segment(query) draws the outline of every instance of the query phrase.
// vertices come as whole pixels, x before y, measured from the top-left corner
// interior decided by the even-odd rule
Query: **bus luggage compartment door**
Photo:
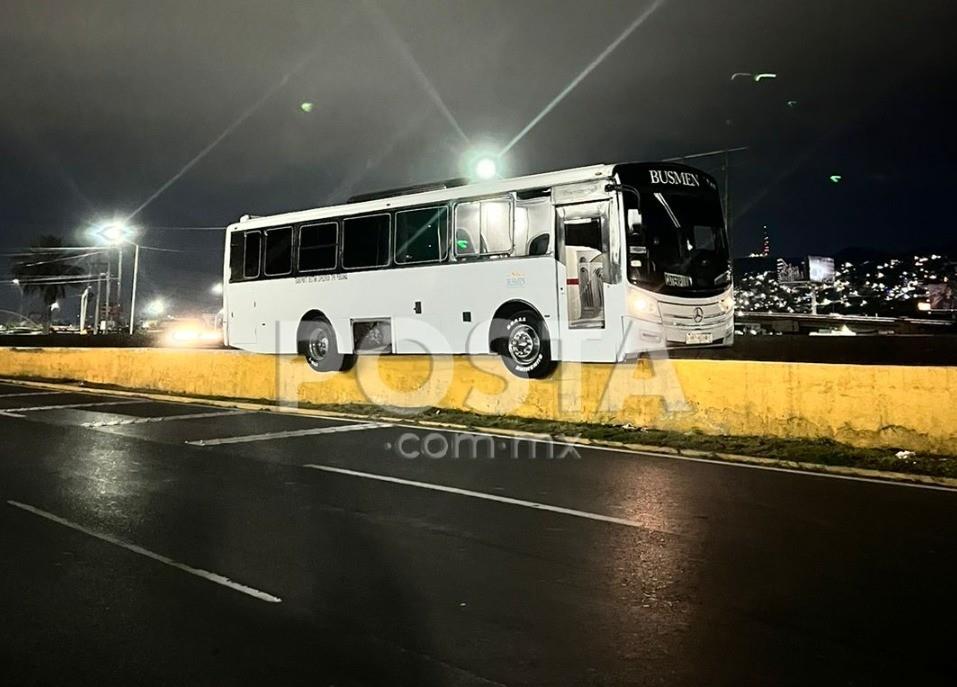
[[[257,344],[257,321],[259,316],[253,291],[253,283],[245,284],[231,285],[227,303],[227,323],[228,345],[247,349]]]

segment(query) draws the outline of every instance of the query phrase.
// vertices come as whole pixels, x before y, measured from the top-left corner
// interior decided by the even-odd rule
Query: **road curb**
[[[847,466],[829,465],[773,458],[644,444],[559,435],[549,435],[530,431],[462,424],[397,416],[369,414],[292,406],[263,402],[195,397],[141,390],[116,389],[104,386],[91,386],[80,383],[13,379],[3,379],[4,383],[28,387],[104,394],[238,409],[309,416],[382,421],[397,426],[443,429],[542,440],[605,450],[611,450],[662,457],[725,464],[741,464],[781,471],[849,477],[874,481],[957,490],[957,478],[941,477]]]

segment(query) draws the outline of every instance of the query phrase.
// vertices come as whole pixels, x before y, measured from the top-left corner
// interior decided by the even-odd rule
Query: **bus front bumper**
[[[706,324],[654,322],[628,316],[623,317],[623,328],[624,338],[621,359],[631,358],[649,351],[671,348],[703,346],[730,346],[734,339],[733,314],[729,314]]]

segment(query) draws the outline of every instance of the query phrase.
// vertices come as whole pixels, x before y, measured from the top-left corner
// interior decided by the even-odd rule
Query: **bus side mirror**
[[[628,209],[626,215],[629,234],[633,236],[641,234],[642,219],[640,211],[636,209]]]

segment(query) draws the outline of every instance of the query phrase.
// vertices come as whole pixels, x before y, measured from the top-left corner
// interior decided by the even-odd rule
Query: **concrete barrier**
[[[957,455],[957,367],[854,365],[705,360],[652,359],[620,366],[565,364],[548,380],[531,382],[510,376],[495,357],[363,357],[351,372],[316,374],[298,357],[259,355],[227,350],[201,351],[158,349],[0,348],[0,376],[80,381],[179,394],[310,404],[374,403],[396,414],[427,406],[489,414],[545,419],[623,424],[660,429],[734,435],[760,435],[791,438],[829,438],[857,446],[899,448]]]

